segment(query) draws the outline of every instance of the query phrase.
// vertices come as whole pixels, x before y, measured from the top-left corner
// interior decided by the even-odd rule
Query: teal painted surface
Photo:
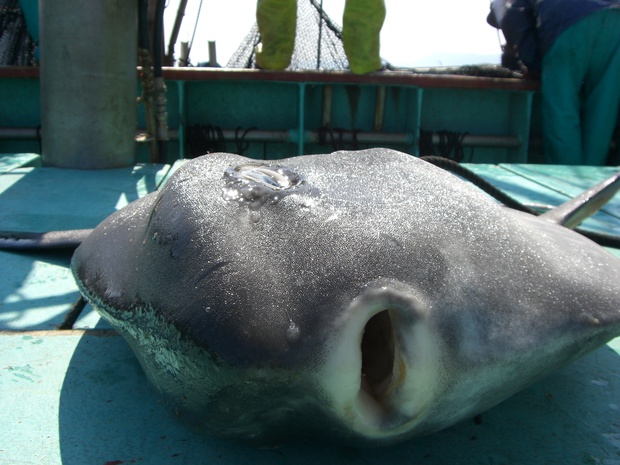
[[[28,255],[16,253],[0,252],[0,259],[2,274],[0,281],[0,330],[15,330],[34,329],[38,330],[53,329],[62,322],[71,305],[78,299],[79,293],[69,268],[70,256],[66,254],[46,254]],[[89,306],[86,311],[89,316],[90,326],[95,324],[98,319]],[[91,321],[94,316],[96,321]]]
[[[260,449],[189,432],[162,406],[125,341],[113,331],[49,331],[59,323],[78,293],[68,270],[69,257],[61,255],[0,254],[0,396],[0,463],[39,463],[71,465],[137,463],[164,465],[176,463],[363,464],[522,464],[526,465],[583,464],[619,465],[620,461],[620,338],[546,378],[485,413],[481,422],[466,421],[444,431],[388,448],[359,450],[333,444],[301,442]],[[142,166],[132,169],[90,172],[44,168],[20,168],[0,175],[0,229],[34,229],[92,227],[113,210],[151,190],[185,162],[178,162],[172,167]],[[606,177],[614,169],[553,167],[522,165],[474,165],[470,167],[521,201],[556,203]],[[620,230],[619,199],[615,199],[597,221],[600,227],[617,234]],[[91,308],[76,327],[105,328]]]
[[[169,170],[167,165],[140,165],[131,168],[97,171],[65,170],[53,168],[18,168],[0,175],[0,229],[7,230],[39,232],[53,230],[93,228],[111,213],[130,202],[155,190]],[[69,256],[61,253],[45,254],[28,254],[0,252],[0,330],[41,330],[52,329],[62,322],[66,313],[79,296],[78,290],[69,270]],[[75,327],[79,328],[107,326],[88,305]]]
[[[527,162],[530,129],[532,92],[516,92],[487,90],[443,89],[426,89],[424,93],[421,118],[421,129],[427,131],[452,131],[462,133],[482,135],[513,135],[518,137],[522,145],[517,148],[482,147],[476,148],[464,148],[464,162],[487,163],[507,162],[512,163]]]
[[[38,42],[39,36],[38,11],[38,0],[19,0],[19,3],[25,18],[28,30],[28,32],[31,36],[35,42]]]
[[[617,167],[602,167],[538,165],[478,165],[472,164],[467,167],[519,201],[528,205],[556,206],[573,197],[616,173]],[[584,228],[594,231],[620,235],[620,198],[616,196],[598,212],[582,224]]]
[[[0,121],[2,121],[2,126],[13,127],[37,127],[40,123],[41,119],[40,96],[39,80],[30,78],[6,78],[0,80],[0,101],[3,103],[0,106]],[[16,151],[2,148],[1,152],[10,152],[15,153]]]
[[[135,167],[97,171],[60,169],[56,168],[22,168],[13,170],[0,176],[0,223],[5,230],[43,231],[53,229],[67,229],[92,228],[112,212],[156,189],[168,170],[168,166],[156,165],[139,165]]]
[[[167,80],[167,122],[172,133],[168,146],[168,164],[183,156],[179,142],[188,126],[206,125],[232,131],[239,128],[242,134],[247,129],[290,131],[296,137],[284,142],[252,141],[244,151],[244,155],[254,158],[278,159],[293,156],[302,153],[324,153],[344,148],[349,149],[384,146],[417,155],[420,131],[451,131],[476,136],[505,136],[519,139],[521,146],[514,148],[488,147],[465,147],[465,161],[477,163],[526,162],[539,155],[529,144],[529,133],[540,135],[539,106],[533,105],[535,91],[494,89],[492,84],[482,82],[479,89],[405,85],[361,84],[341,82],[287,82],[262,80],[255,76],[250,80],[236,80],[233,72],[223,80]],[[41,124],[39,78],[1,78],[0,83],[0,120],[5,127],[36,128]],[[402,143],[340,143],[337,136],[341,129],[350,136],[355,132],[384,132],[390,135],[407,135]],[[0,152],[40,151],[40,140],[0,139]],[[327,124],[336,133],[336,137],[321,144],[300,138],[310,131],[315,132]],[[380,87],[387,88],[380,129],[374,127],[377,96]],[[333,92],[328,121],[324,117],[324,89],[330,87]],[[138,162],[148,162],[148,145],[137,144]],[[138,106],[137,127],[145,128],[144,107]],[[237,140],[226,140],[226,152],[239,152]]]
[[[515,136],[522,142],[518,148],[467,147],[465,160],[478,163],[525,162],[528,156],[530,127],[532,115],[532,91],[519,91],[476,89],[425,88],[391,85],[387,86],[383,120],[380,130],[390,134],[407,134],[413,142],[373,144],[340,144],[337,135],[340,130],[347,132],[376,132],[374,125],[378,85],[372,84],[321,83],[256,81],[236,81],[232,79],[217,81],[186,81],[182,87],[183,98],[179,99],[179,86],[168,85],[168,120],[170,128],[178,128],[181,121],[188,125],[204,125],[232,130],[240,127],[242,132],[249,129],[293,131],[294,139],[284,143],[251,142],[243,155],[255,158],[279,159],[305,153],[324,153],[339,149],[367,148],[371,146],[385,146],[417,155],[420,131],[453,131],[472,135]],[[331,111],[329,115],[329,128],[337,132],[334,141],[327,139],[323,144],[307,142],[299,136],[309,131],[317,131],[326,124],[324,117],[324,90],[327,86],[332,90]],[[170,144],[169,163],[179,154],[178,141],[174,140]],[[235,141],[227,141],[227,151],[237,152]],[[140,152],[144,158],[144,146]]]
[[[0,127],[27,128],[35,129],[41,125],[41,113],[39,79],[27,78],[6,78],[0,80]],[[13,138],[0,138],[0,153],[7,154],[26,153],[30,152],[41,153],[41,142],[35,138],[26,140]]]
[[[157,400],[156,392],[147,382],[134,356],[122,338],[110,332],[68,332],[0,333],[0,390],[5,400],[0,413],[0,463],[39,463],[64,465],[142,463],[152,465],[217,463],[296,464],[515,464],[534,465],[597,464],[616,465],[620,452],[620,339],[559,371],[483,414],[479,424],[470,419],[444,431],[388,448],[358,449],[333,444],[300,442],[259,449],[230,441],[194,434],[179,424]]]
[[[41,167],[41,158],[39,154],[33,153],[15,153],[13,154],[0,154],[0,174],[4,173],[23,167]]]

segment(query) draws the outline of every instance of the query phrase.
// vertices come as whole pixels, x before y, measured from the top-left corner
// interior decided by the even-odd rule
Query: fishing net
[[[35,44],[28,32],[24,16],[19,4],[18,0],[0,0],[0,66],[33,66],[36,64],[35,55]]]
[[[225,67],[232,68],[239,68],[250,69],[257,68],[254,49],[260,42],[260,35],[257,24],[255,23],[238,48],[233,54]]]
[[[337,24],[325,13],[317,0],[297,0],[297,20],[294,52],[291,59],[290,70],[347,70],[349,66],[342,42],[342,28]],[[456,75],[501,78],[521,78],[521,74],[498,65],[470,65],[454,67],[410,68],[392,66],[387,60],[382,60],[384,69],[404,73]],[[236,51],[227,63],[227,68],[243,68],[248,69],[257,68],[255,54],[255,48],[261,41],[258,25],[254,24]]]
[[[341,27],[332,21],[316,0],[297,0],[297,19],[295,45],[290,65],[287,69],[294,70],[307,70],[311,69],[330,70],[347,70],[349,66],[342,42],[342,32]],[[227,64],[228,68],[257,68],[254,49],[260,42],[260,34],[255,23],[237,50],[232,56]]]
[[[490,64],[478,64],[474,65],[466,65],[450,67],[407,68],[388,65],[389,71],[397,71],[407,73],[423,74],[442,75],[452,75],[478,77],[503,78],[514,78],[518,79],[524,77],[521,73],[511,70],[500,65]]]

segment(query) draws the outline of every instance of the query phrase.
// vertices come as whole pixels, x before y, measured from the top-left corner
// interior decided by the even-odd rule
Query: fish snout
[[[428,309],[416,293],[399,283],[380,283],[371,285],[350,303],[338,321],[336,329],[326,352],[326,359],[321,376],[322,387],[333,414],[339,418],[344,427],[356,435],[381,440],[399,437],[415,428],[423,422],[439,388],[440,374],[440,343],[430,321]]]

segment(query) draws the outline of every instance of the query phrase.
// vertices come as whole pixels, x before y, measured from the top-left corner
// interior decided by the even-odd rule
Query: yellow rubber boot
[[[384,0],[346,0],[343,18],[343,44],[349,63],[351,71],[356,74],[364,74],[381,69],[380,46],[380,32],[385,18],[386,12]]]
[[[294,47],[296,24],[297,0],[258,0],[256,15],[258,28],[261,36],[261,49],[256,51],[256,60],[259,67],[272,70],[282,70],[289,66]]]

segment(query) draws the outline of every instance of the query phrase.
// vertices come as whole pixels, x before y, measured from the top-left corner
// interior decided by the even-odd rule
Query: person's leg
[[[386,12],[384,0],[346,0],[343,18],[343,43],[352,73],[362,74],[381,69],[380,46],[380,33],[385,17]]]
[[[295,39],[297,4],[296,0],[257,0],[256,18],[261,38],[261,48],[256,53],[256,60],[259,67],[274,70],[282,70],[288,67],[293,52]]]
[[[584,163],[582,149],[581,102],[580,92],[586,68],[588,47],[574,34],[573,27],[562,33],[543,58],[541,79],[542,115],[543,122],[544,158],[546,163],[575,165]]]
[[[610,144],[620,108],[620,9],[600,12],[591,15],[583,20],[591,34],[595,37],[591,57],[591,64],[585,77],[584,86],[584,97],[582,122],[583,150],[586,165],[604,165],[608,156]]]

